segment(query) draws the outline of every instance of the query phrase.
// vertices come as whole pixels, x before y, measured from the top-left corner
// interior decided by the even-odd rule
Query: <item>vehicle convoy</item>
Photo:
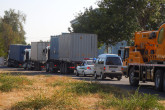
[[[86,58],[82,61],[81,65],[77,66],[76,71],[76,76],[83,75],[84,77],[88,75],[94,75],[94,62],[95,58]]]
[[[73,73],[76,68],[77,64],[80,64],[83,60],[85,58],[93,58],[97,56],[97,35],[93,34],[72,33],[71,33],[64,33],[64,34],[57,36],[52,36],[50,42],[50,47],[47,47],[46,51],[47,53],[46,71],[49,72],[56,72],[60,70],[61,73]]]
[[[129,79],[130,85],[135,86],[139,85],[139,81],[144,81],[142,82],[149,81],[155,82],[155,89],[161,91],[165,91],[165,24],[164,24],[160,26],[160,28],[156,31],[143,31],[137,32],[135,33],[134,46],[126,47],[125,48],[124,52],[123,71],[128,78],[129,76]]]
[[[110,77],[111,79],[116,78],[119,80],[121,80],[122,76],[122,62],[121,57],[115,54],[103,54],[99,55],[94,66],[94,78],[97,79],[98,75],[101,79],[105,79],[106,77]]]
[[[8,67],[22,67],[22,65],[24,62],[24,51],[25,49],[29,49],[32,47],[30,46],[19,44],[12,44],[12,46],[11,44],[9,48],[8,61]]]
[[[49,42],[31,42],[31,49],[26,49],[25,51],[24,58],[25,62],[24,65],[24,69],[33,70],[38,70],[36,71],[43,70],[41,69],[45,66],[46,58],[46,54],[44,50],[45,50],[45,49],[49,44]]]

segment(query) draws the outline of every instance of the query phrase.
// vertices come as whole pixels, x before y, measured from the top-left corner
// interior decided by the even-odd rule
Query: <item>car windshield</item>
[[[119,57],[107,57],[106,61],[106,65],[122,65],[121,61]]]
[[[93,60],[89,61],[91,60],[87,61],[87,64],[90,65],[94,65],[94,64]]]

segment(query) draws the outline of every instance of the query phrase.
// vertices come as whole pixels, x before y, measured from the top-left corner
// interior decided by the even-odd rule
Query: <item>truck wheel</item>
[[[134,68],[131,68],[129,72],[129,81],[131,86],[138,86],[139,82],[139,81],[140,80],[136,79],[134,71]]]
[[[94,75],[94,79],[97,79],[97,73],[95,71]]]
[[[106,77],[103,73],[100,73],[100,79],[104,80]]]
[[[77,70],[76,72],[76,76],[79,76],[79,74]]]
[[[165,74],[164,72],[163,79],[163,90],[165,93]]]
[[[46,72],[49,72],[49,65],[50,64],[46,63]]]
[[[162,91],[163,85],[163,70],[157,70],[155,74],[155,89],[159,91]]]
[[[10,67],[11,67],[11,62],[10,64],[9,60],[7,66]]]

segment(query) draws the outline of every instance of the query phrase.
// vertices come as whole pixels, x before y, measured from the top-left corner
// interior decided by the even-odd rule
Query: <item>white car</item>
[[[119,80],[123,79],[122,78],[122,61],[120,56],[113,54],[102,54],[100,55],[99,55],[94,66],[94,77],[96,80],[98,76],[99,77],[102,79],[105,79],[106,77],[110,77],[111,79],[116,78]]]
[[[83,76],[90,75],[94,75],[94,61],[90,59],[86,60],[84,60],[82,64],[79,66],[77,66],[76,71],[76,76],[83,75]]]

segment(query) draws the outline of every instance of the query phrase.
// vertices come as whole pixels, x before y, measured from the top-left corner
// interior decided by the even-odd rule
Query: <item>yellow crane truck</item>
[[[150,81],[155,83],[155,89],[159,91],[165,91],[165,24],[162,24],[158,30],[148,31],[143,31],[137,32],[135,33],[134,42],[134,46],[125,47],[124,53],[123,66],[123,71],[127,78],[128,77],[129,77],[129,81],[131,86],[138,86],[139,82],[140,81],[147,82],[145,81]]]

